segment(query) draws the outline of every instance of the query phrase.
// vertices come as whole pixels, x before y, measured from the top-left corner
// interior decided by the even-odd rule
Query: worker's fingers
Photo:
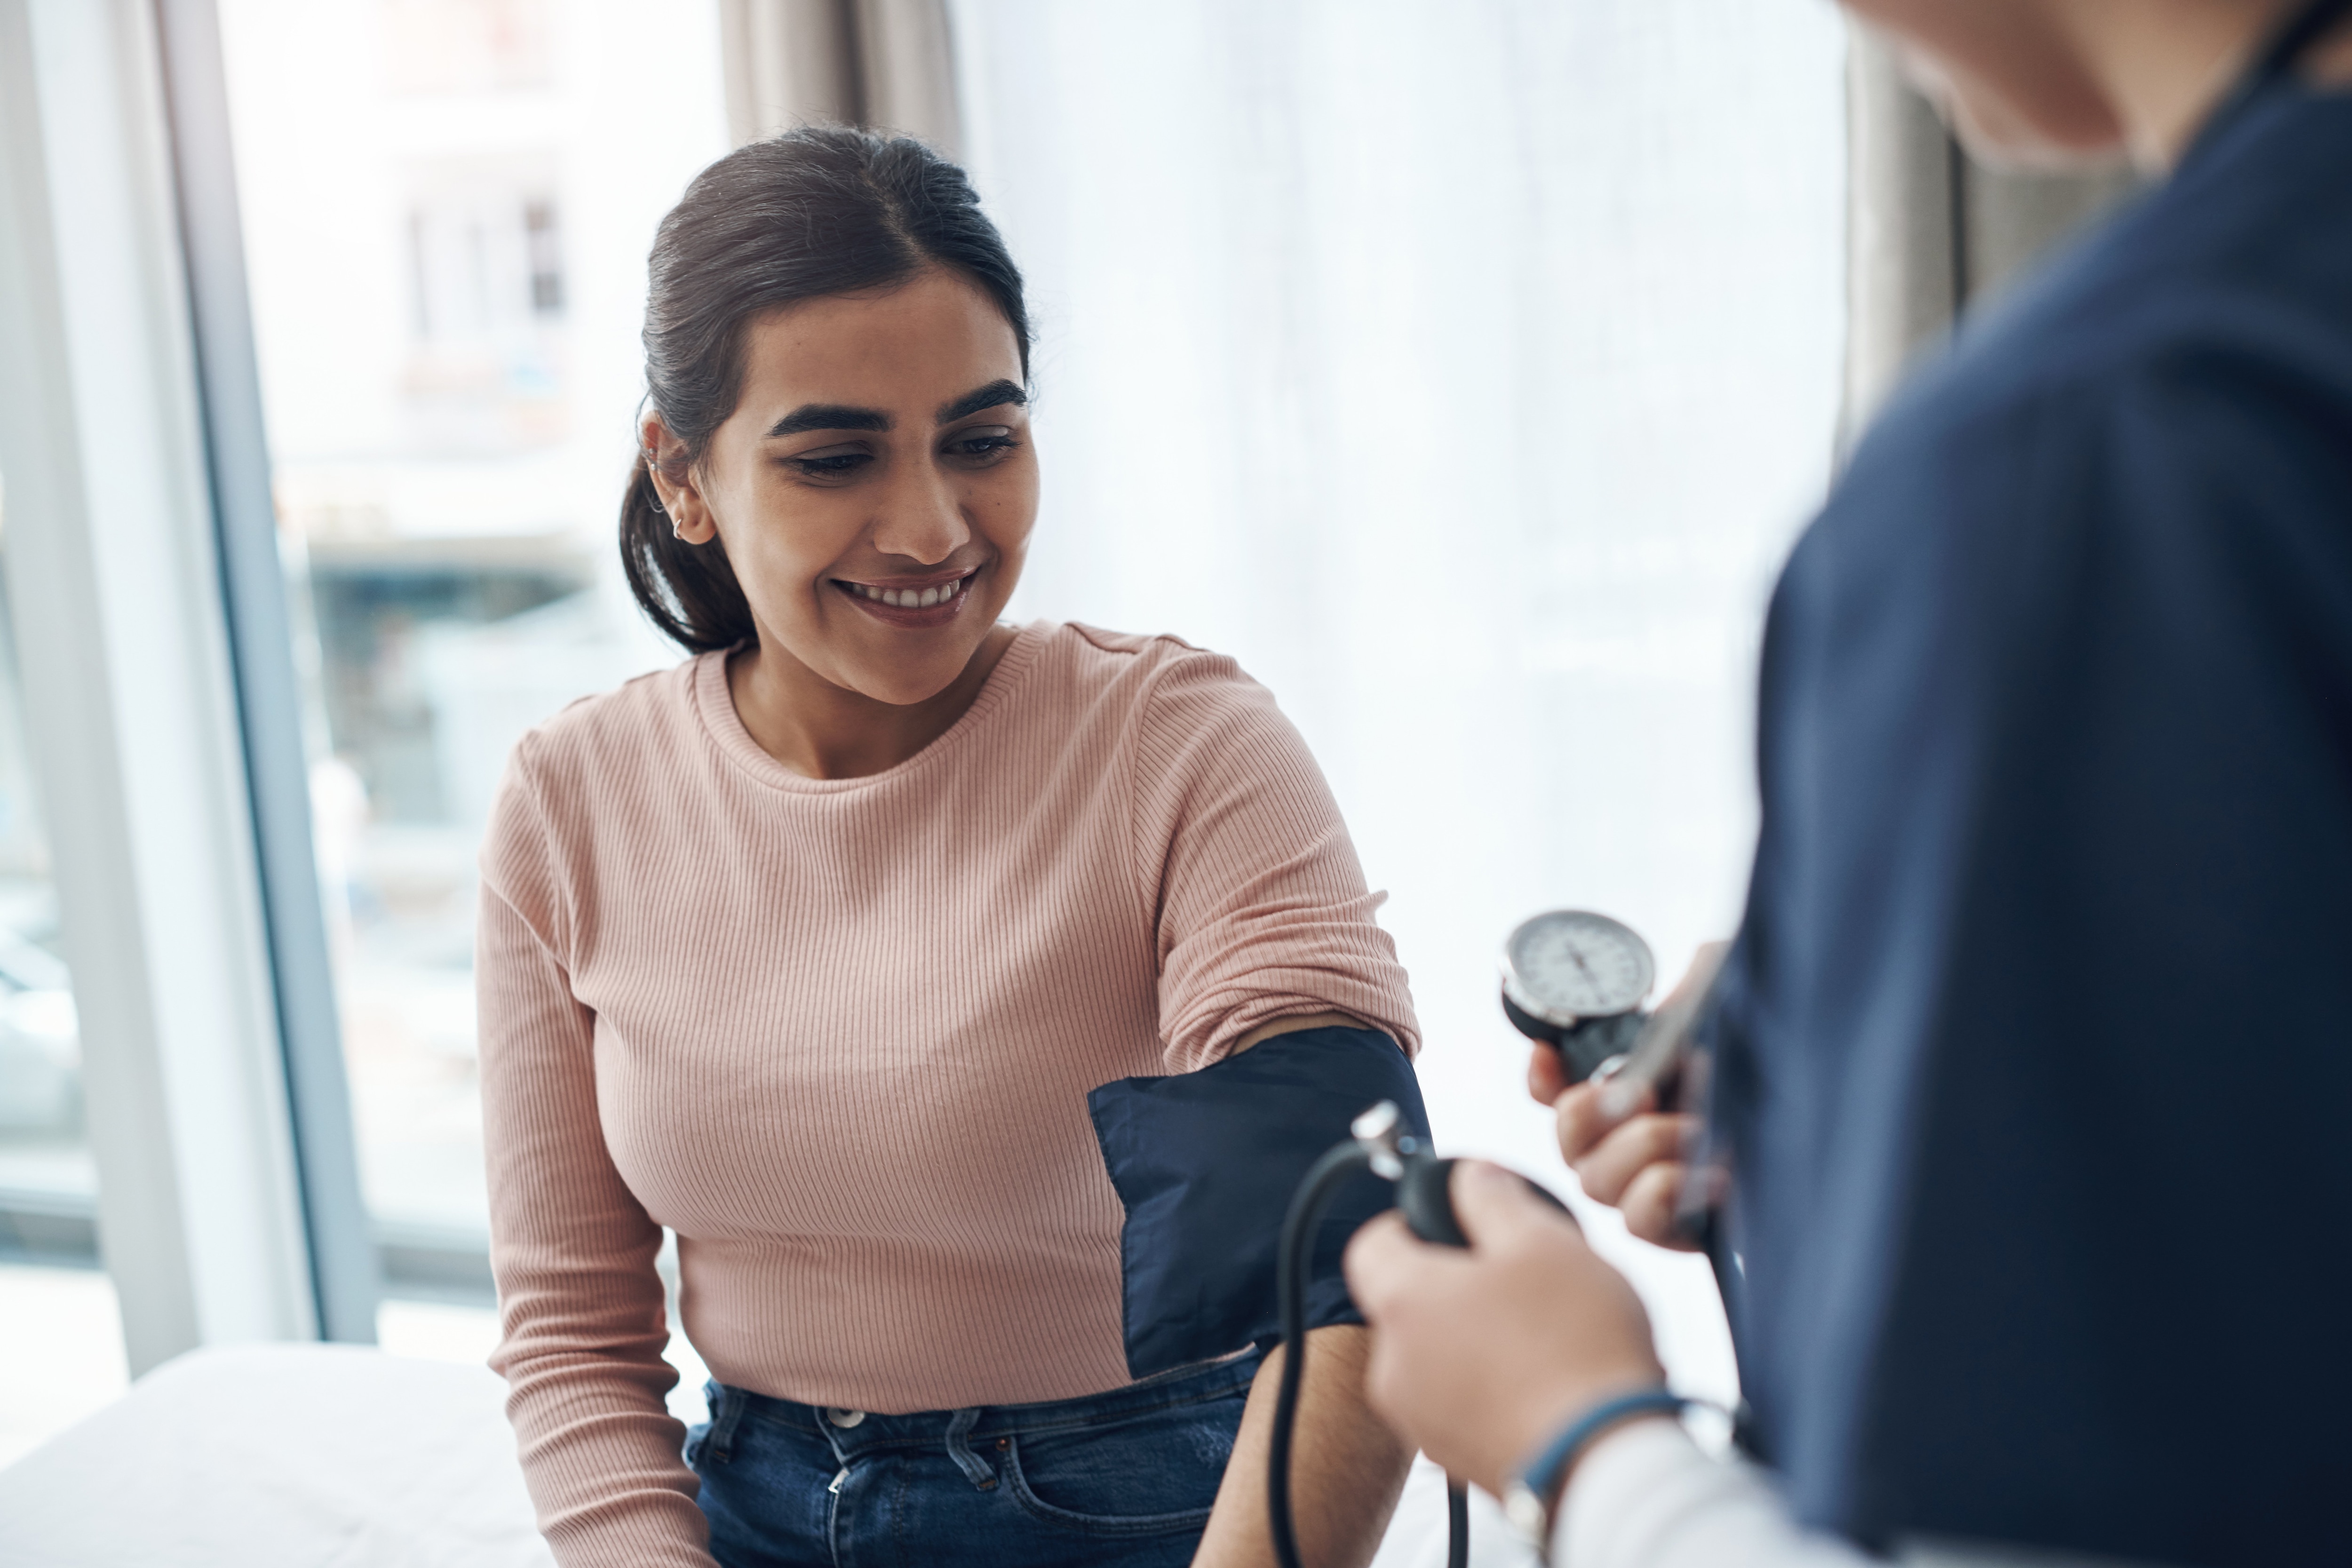
[[[1413,1237],[1399,1212],[1391,1210],[1373,1218],[1359,1229],[1345,1250],[1344,1268],[1353,1299],[1368,1319],[1377,1321],[1396,1292],[1413,1279],[1432,1248]]]
[[[1618,1205],[1630,1233],[1652,1244],[1675,1250],[1696,1250],[1695,1244],[1678,1233],[1676,1226],[1680,1204],[1689,1168],[1679,1161],[1649,1165],[1629,1184]]]
[[[1555,1101],[1558,1137],[1563,1158],[1572,1165],[1630,1117],[1650,1111],[1654,1106],[1654,1089],[1645,1085],[1633,1089],[1630,1106],[1616,1108],[1610,1103],[1612,1085],[1589,1081],[1568,1089]],[[1613,1085],[1615,1092],[1622,1095],[1626,1086]]]
[[[1648,1114],[1633,1118],[1606,1135],[1580,1159],[1570,1162],[1587,1195],[1599,1202],[1617,1205],[1633,1182],[1644,1169],[1657,1164],[1680,1161],[1696,1125],[1692,1116]]]
[[[1451,1170],[1449,1189],[1455,1219],[1475,1251],[1490,1245],[1506,1245],[1534,1229],[1579,1231],[1572,1217],[1544,1201],[1521,1175],[1483,1161],[1461,1160]]]
[[[1538,1043],[1531,1051],[1528,1072],[1528,1086],[1531,1098],[1548,1107],[1555,1106],[1562,1094],[1571,1087],[1559,1051],[1553,1046]]]

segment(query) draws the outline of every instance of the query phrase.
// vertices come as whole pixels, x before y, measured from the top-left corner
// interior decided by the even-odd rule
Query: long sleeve
[[[509,1381],[509,1408],[541,1526],[563,1568],[709,1568],[705,1521],[695,1501],[698,1483],[680,1458],[683,1431],[663,1403],[677,1376],[663,1356],[667,1339],[662,1287],[654,1265],[662,1233],[625,1184],[607,1150],[596,1101],[593,1015],[575,999],[559,948],[567,924],[525,750],[510,772],[486,847],[478,955],[483,1100],[493,1230],[492,1260],[501,1306],[502,1339],[491,1364]]]
[[[1551,1560],[1578,1568],[1862,1568],[1870,1561],[1840,1539],[1802,1532],[1759,1475],[1745,1464],[1712,1459],[1699,1450],[1679,1426],[1665,1421],[1643,1421],[1605,1436],[1579,1464],[1556,1520]]]
[[[1190,1071],[1218,1058],[1234,1039],[1269,1020],[1323,1011],[1345,1012],[1392,1036],[1410,1056],[1420,1046],[1404,972],[1374,914],[1382,899],[1370,892],[1336,804],[1307,746],[1267,693],[1224,657],[1195,650],[1163,666],[1144,702],[1130,758],[1139,880],[1157,937],[1160,1020],[1170,1071]]]
[[[1841,1538],[1801,1529],[1760,1471],[1743,1462],[1711,1459],[1672,1423],[1645,1420],[1605,1436],[1579,1465],[1554,1526],[1550,1559],[1565,1568],[1866,1568],[1885,1561],[1866,1556]],[[1908,1568],[2126,1568],[2120,1562],[1968,1542],[1910,1542],[1892,1559]]]

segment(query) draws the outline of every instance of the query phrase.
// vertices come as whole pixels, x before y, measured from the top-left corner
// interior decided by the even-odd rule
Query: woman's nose
[[[875,528],[874,543],[882,552],[907,557],[927,566],[945,561],[971,536],[955,489],[935,463],[906,465],[882,498],[882,510]]]

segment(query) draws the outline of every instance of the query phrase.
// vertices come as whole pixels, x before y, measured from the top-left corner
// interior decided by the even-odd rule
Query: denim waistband
[[[712,1437],[722,1447],[730,1446],[734,1429],[746,1420],[796,1430],[825,1439],[845,1462],[859,1454],[891,1448],[948,1447],[953,1451],[976,1439],[1113,1425],[1175,1406],[1221,1398],[1249,1388],[1263,1360],[1263,1352],[1255,1350],[1206,1365],[1176,1369],[1113,1390],[1073,1399],[898,1414],[859,1412],[853,1425],[844,1426],[835,1416],[839,1408],[816,1406],[714,1383],[710,1389]]]

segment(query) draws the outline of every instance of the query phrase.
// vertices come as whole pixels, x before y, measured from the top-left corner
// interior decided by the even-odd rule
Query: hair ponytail
[[[702,171],[659,227],[649,260],[649,296],[643,336],[649,404],[684,449],[677,461],[689,468],[704,457],[710,437],[734,411],[740,395],[745,327],[754,316],[813,299],[894,286],[933,266],[965,275],[992,298],[1013,330],[1025,377],[1031,340],[1020,274],[961,170],[917,140],[838,127],[808,127],[740,148]],[[694,546],[677,538],[641,451],[633,467],[620,513],[619,542],[626,578],[645,614],[663,634],[697,653],[735,647],[757,635],[752,613],[719,540]]]

